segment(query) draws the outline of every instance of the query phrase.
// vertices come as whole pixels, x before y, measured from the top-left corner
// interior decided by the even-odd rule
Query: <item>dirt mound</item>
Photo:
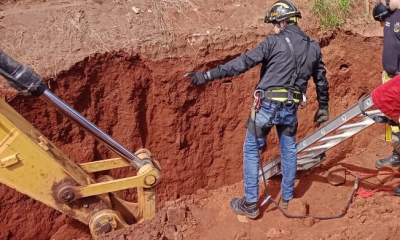
[[[192,235],[196,230],[198,224],[194,218],[192,212],[193,207],[200,205],[199,197],[195,202],[194,198],[186,201],[184,197],[176,201],[170,201],[165,203],[165,207],[160,210],[155,218],[133,226],[133,227],[127,228],[120,231],[107,234],[98,238],[99,240],[114,239],[145,239],[149,240],[156,239],[184,239]]]
[[[242,147],[252,92],[258,80],[258,67],[238,77],[216,81],[198,88],[191,86],[183,76],[187,71],[208,69],[228,60],[255,46],[269,30],[263,22],[263,12],[272,3],[257,0],[238,2],[228,0],[199,2],[181,1],[175,4],[171,1],[93,1],[88,4],[77,1],[14,1],[0,5],[0,47],[18,60],[33,67],[43,76],[49,89],[92,122],[133,152],[142,147],[149,149],[162,166],[162,182],[157,189],[157,200],[159,211],[155,219],[108,235],[104,239],[266,239],[337,239],[343,238],[384,239],[399,231],[391,218],[398,214],[398,201],[387,194],[379,194],[364,201],[358,196],[344,219],[313,223],[285,218],[269,203],[262,217],[254,221],[235,217],[229,208],[230,198],[242,195]],[[364,5],[355,5],[355,12],[344,28],[334,31],[320,31],[316,17],[311,12],[311,1],[299,1],[303,17],[301,27],[320,43],[326,64],[331,97],[330,108],[332,118],[357,102],[359,98],[380,84],[382,41],[378,24],[364,17]],[[327,183],[327,171],[338,164],[354,171],[374,172],[374,160],[390,153],[390,148],[383,140],[383,127],[376,125],[329,151],[328,160],[313,170],[299,174],[295,192],[296,201],[304,202],[312,215],[331,215],[342,211],[353,186],[352,178],[348,177],[345,184],[334,187]],[[0,239],[72,239],[90,237],[86,226],[1,184],[0,189],[0,211],[4,218],[0,219]],[[43,102],[17,95],[4,86],[1,91],[10,104],[74,161],[80,163],[109,158],[116,156]],[[310,82],[307,94],[308,106],[299,112],[299,140],[315,130],[315,126],[310,120],[317,108],[314,84]],[[263,161],[267,161],[279,153],[275,132],[269,136],[267,150],[263,152]],[[280,178],[267,181],[273,198],[279,196]],[[132,175],[132,169],[120,169],[106,173],[119,178]],[[361,184],[362,188],[373,189],[382,185],[379,180],[371,178]],[[377,219],[388,222],[385,234],[377,236],[372,230],[379,228],[381,223],[370,219]],[[123,191],[126,200],[134,200],[136,196],[134,191]],[[133,7],[141,9],[138,14],[133,11]]]
[[[255,220],[235,215],[230,209],[228,204],[231,198],[241,192],[242,183],[237,184],[210,191],[199,190],[197,194],[172,202],[166,203],[155,219],[141,223],[128,228],[107,234],[99,239],[117,239],[122,240],[145,239],[186,239],[217,240],[224,239],[228,240],[271,239],[299,239],[299,238],[332,240],[339,239],[395,239],[399,233],[400,227],[396,221],[396,217],[400,212],[399,206],[400,200],[393,197],[391,193],[379,192],[372,198],[365,198],[357,196],[344,217],[331,220],[320,220],[316,218],[337,216],[342,214],[351,195],[354,182],[354,178],[348,174],[346,183],[340,187],[334,187],[325,182],[321,182],[321,186],[311,187],[306,191],[311,193],[291,201],[287,214],[300,215],[309,214],[310,218],[300,219],[292,219],[284,217],[272,202],[262,210],[262,216]],[[318,169],[299,176],[299,178],[315,181],[315,176],[328,175],[327,171]],[[274,187],[279,185],[280,178],[269,181],[270,190],[274,191],[272,194],[275,198],[279,193],[275,192]],[[296,194],[304,190],[304,183],[296,183]],[[276,201],[280,201],[279,196]]]

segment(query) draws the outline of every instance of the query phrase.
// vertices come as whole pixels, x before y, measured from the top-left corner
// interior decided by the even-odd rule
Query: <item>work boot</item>
[[[384,165],[392,165],[390,166],[395,167],[400,166],[400,163],[399,156],[398,152],[394,151],[393,150],[393,154],[391,156],[381,159],[377,160],[375,164],[375,167],[379,169]]]
[[[242,199],[234,198],[231,200],[230,205],[232,209],[236,214],[240,215],[244,215],[249,218],[253,219],[257,217],[260,213],[259,209],[257,205],[257,202],[252,202],[254,203],[249,202],[243,197]]]
[[[391,144],[395,152],[396,151],[398,153],[400,153],[400,143],[399,136],[400,138],[399,134],[400,135],[399,133],[394,133],[396,134],[392,134],[392,139]]]
[[[396,196],[400,196],[400,186],[399,186],[395,188],[394,191],[394,195]]]
[[[282,207],[283,209],[287,209],[289,205],[289,200],[284,200],[283,198],[282,203]]]

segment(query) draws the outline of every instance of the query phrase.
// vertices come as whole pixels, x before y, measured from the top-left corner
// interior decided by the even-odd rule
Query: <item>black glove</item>
[[[315,113],[314,118],[314,122],[318,123],[319,124],[324,122],[328,120],[329,119],[329,115],[328,106],[319,106],[319,108],[317,112]]]
[[[198,86],[212,80],[210,74],[207,73],[209,72],[192,72],[185,74],[184,77],[190,77],[191,79],[191,83],[197,86]]]

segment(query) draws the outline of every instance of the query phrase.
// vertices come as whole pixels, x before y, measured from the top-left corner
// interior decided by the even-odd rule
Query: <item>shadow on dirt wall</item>
[[[188,79],[182,78],[185,73],[194,70],[205,70],[241,54],[233,50],[227,51],[210,49],[209,54],[202,58],[174,58],[155,61],[122,52],[115,52],[91,56],[77,63],[68,70],[57,74],[57,80],[45,80],[51,91],[127,148],[133,152],[142,147],[149,149],[162,166],[162,181],[157,190],[157,201],[161,207],[164,201],[176,199],[183,195],[191,194],[200,188],[211,189],[229,185],[242,180],[242,147],[245,131],[245,125],[252,99],[252,91],[258,80],[259,66],[237,77],[216,81],[197,88],[190,85]],[[357,102],[359,98],[380,84],[380,57],[375,54],[381,52],[381,38],[365,38],[361,36],[347,33],[339,33],[329,39],[324,39],[323,53],[330,85],[330,116],[334,117]],[[8,102],[74,161],[79,163],[115,157],[115,154],[96,142],[65,118],[41,101],[21,96],[18,96]],[[308,106],[299,112],[299,131],[297,139],[301,139],[314,130],[316,126],[310,120],[317,108],[315,87],[311,80],[307,92]],[[263,162],[267,161],[279,153],[277,138],[274,132],[269,137],[267,150],[263,152]],[[117,178],[134,175],[133,169],[112,170],[108,173]],[[331,152],[329,161],[333,163],[341,159],[346,151],[352,151],[348,148]],[[133,191],[126,194],[127,200],[136,199]],[[15,194],[14,190],[6,194]],[[355,146],[360,143],[352,142]]]

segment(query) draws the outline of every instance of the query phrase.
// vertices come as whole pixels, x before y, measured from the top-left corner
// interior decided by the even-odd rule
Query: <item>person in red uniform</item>
[[[400,75],[397,76],[373,90],[371,94],[372,99],[376,107],[384,114],[389,118],[394,121],[398,123],[400,119],[400,97],[399,99],[400,93]]]
[[[400,123],[400,75],[396,76],[389,81],[381,85],[377,88],[372,91],[371,96],[374,103],[377,108],[384,114],[394,122],[392,123],[399,125]],[[397,141],[393,141],[392,144],[395,152],[400,152],[400,143]],[[400,197],[400,186],[394,189],[394,194]]]
[[[383,28],[383,41],[382,64],[384,70],[382,82],[385,83],[396,76],[400,74],[400,4],[400,0],[382,0],[375,5],[372,13],[375,20],[380,22],[380,23]],[[391,155],[376,161],[375,165],[378,169],[385,165],[389,165],[395,167],[400,166],[399,150],[398,152],[394,147]],[[392,146],[399,144],[400,134],[399,127],[393,125],[391,128],[392,133],[391,142]]]

